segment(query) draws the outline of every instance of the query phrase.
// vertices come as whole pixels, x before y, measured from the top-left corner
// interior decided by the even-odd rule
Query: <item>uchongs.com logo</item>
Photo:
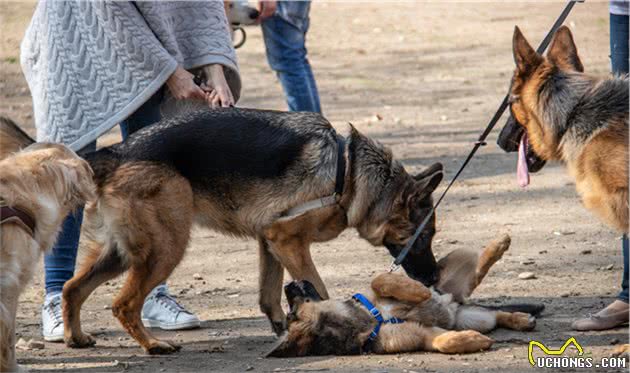
[[[528,358],[531,365],[538,368],[572,368],[576,369],[583,368],[626,368],[626,360],[623,358],[603,358],[596,362],[590,354],[585,354],[582,346],[577,341],[574,337],[570,337],[559,349],[553,349],[549,348],[544,344],[538,341],[533,340],[529,342],[528,353]],[[542,352],[541,356],[534,356],[534,347],[538,347]],[[567,350],[572,346],[574,348]],[[576,355],[573,351],[577,351]]]

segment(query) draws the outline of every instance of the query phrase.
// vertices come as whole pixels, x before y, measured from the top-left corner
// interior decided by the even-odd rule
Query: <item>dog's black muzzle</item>
[[[431,247],[432,234],[428,234],[422,233],[415,242],[407,256],[402,263],[402,267],[410,278],[421,282],[428,287],[433,285],[439,281],[439,269]],[[385,245],[393,257],[397,256],[405,246],[385,243]]]
[[[513,115],[510,115],[501,131],[497,140],[497,145],[507,153],[519,151],[518,150],[521,138],[525,132],[524,127],[514,119]],[[527,150],[526,159],[529,172],[535,173],[544,167],[546,161],[540,158],[533,150],[530,145]]]
[[[313,284],[308,281],[304,280],[302,281],[293,281],[284,286],[284,290],[289,305],[292,310],[295,304],[301,303],[308,299],[312,301],[319,301],[323,300],[315,288]]]

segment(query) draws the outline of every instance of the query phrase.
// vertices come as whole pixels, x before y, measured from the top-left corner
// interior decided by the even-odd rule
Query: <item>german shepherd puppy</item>
[[[628,142],[629,94],[628,77],[597,78],[584,73],[584,69],[569,29],[563,25],[555,34],[546,57],[539,55],[530,45],[516,26],[513,38],[513,50],[516,67],[512,80],[510,99],[511,112],[515,120],[525,131],[518,130],[518,126],[506,126],[501,134],[500,144],[521,142],[517,172],[523,185],[528,182],[528,168],[537,158],[544,161],[553,160],[562,161],[575,179],[577,191],[581,195],[584,205],[606,223],[620,232],[628,233]],[[535,156],[527,156],[532,150]]]
[[[482,334],[499,327],[525,331],[535,328],[535,319],[530,313],[501,311],[462,303],[480,283],[492,265],[498,261],[509,247],[510,238],[506,235],[489,244],[481,254],[466,250],[456,250],[438,262],[441,278],[435,287],[427,288],[421,283],[403,275],[388,273],[379,275],[372,281],[370,290],[362,295],[370,301],[367,305],[356,294],[352,299],[343,301],[323,300],[312,285],[306,281],[294,281],[285,286],[285,293],[291,309],[288,315],[288,331],[279,341],[268,355],[274,357],[290,357],[314,355],[350,355],[364,352],[387,353],[399,353],[417,351],[436,351],[444,353],[469,353],[488,349],[493,343],[492,339]],[[378,312],[386,320],[395,320],[380,324],[374,315]],[[542,311],[534,306],[518,306],[536,312]]]
[[[102,149],[84,156],[94,171],[98,197],[96,202],[86,205],[86,229],[90,236],[91,252],[73,279],[67,282],[63,291],[63,312],[66,344],[74,348],[94,345],[94,340],[80,329],[80,307],[94,289],[108,280],[128,271],[126,282],[111,309],[127,331],[151,354],[170,353],[180,348],[174,344],[154,338],[141,323],[140,314],[144,299],[153,287],[166,279],[184,255],[193,222],[233,236],[257,238],[259,244],[260,268],[260,307],[270,320],[274,331],[279,334],[285,329],[285,316],[281,306],[283,273],[286,268],[294,280],[310,280],[323,298],[329,298],[324,284],[316,270],[309,251],[310,243],[332,240],[348,227],[354,227],[370,244],[386,246],[393,256],[398,254],[433,205],[431,195],[442,179],[442,165],[435,164],[416,176],[409,175],[388,149],[364,136],[352,127],[341,153],[345,162],[344,189],[336,204],[285,217],[284,212],[305,202],[331,195],[335,189],[340,137],[327,120],[317,114],[227,108],[194,112],[177,118],[163,121],[134,133],[126,142]],[[431,248],[431,240],[435,232],[434,218],[414,245],[403,265],[409,276],[430,285],[437,281],[438,269]]]

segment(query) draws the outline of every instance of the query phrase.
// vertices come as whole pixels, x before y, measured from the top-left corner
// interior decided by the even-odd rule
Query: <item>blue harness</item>
[[[352,298],[357,301],[361,303],[377,321],[377,325],[373,330],[367,340],[366,345],[374,341],[377,337],[382,325],[387,323],[396,324],[404,323],[404,320],[394,317],[387,320],[384,319],[381,313],[363,294],[357,293]]]

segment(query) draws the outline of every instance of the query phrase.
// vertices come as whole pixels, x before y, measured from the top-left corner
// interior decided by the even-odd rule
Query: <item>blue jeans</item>
[[[63,223],[61,232],[51,252],[44,257],[45,273],[45,288],[47,294],[51,294],[61,292],[66,281],[70,279],[74,274],[76,259],[80,236],[81,226],[83,218],[83,206],[73,214],[68,215]],[[144,127],[160,120],[160,114],[159,105],[163,97],[163,90],[160,90],[136,111],[120,124],[123,141],[125,141],[130,134]],[[78,153],[94,151],[96,148],[96,142],[92,142]]]
[[[276,73],[282,85],[290,111],[307,111],[321,113],[320,101],[317,87],[307,55],[307,51],[305,45],[306,35],[309,25],[310,1],[278,1],[276,13],[262,23],[262,28],[268,62],[270,66]]]
[[[629,72],[629,16],[610,14],[610,43],[612,72],[615,74],[625,74]]]
[[[629,302],[629,283],[628,285],[629,279],[629,243],[628,236],[624,234],[622,241],[622,246],[624,265],[622,284],[622,289],[618,296],[618,299],[627,303]]]
[[[610,39],[611,61],[612,72],[615,74],[627,74],[629,70],[629,16],[610,14]],[[629,299],[629,258],[628,254],[629,246],[629,242],[628,238],[625,234],[622,241],[622,246],[624,265],[622,284],[622,289],[618,296],[618,299],[628,303]]]

